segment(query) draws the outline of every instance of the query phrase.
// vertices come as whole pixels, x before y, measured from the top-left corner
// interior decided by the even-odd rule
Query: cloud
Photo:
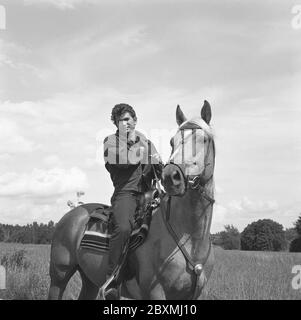
[[[62,10],[70,9],[74,9],[78,6],[80,5],[93,4],[97,5],[102,4],[100,5],[109,4],[124,4],[128,5],[129,3],[138,4],[138,5],[147,1],[143,0],[92,0],[24,0],[24,4],[27,5],[50,5]],[[167,2],[167,3],[171,0],[154,0],[151,2],[156,3]],[[180,0],[173,0],[173,2],[178,1]],[[197,0],[192,0],[195,1]]]
[[[62,10],[69,9],[74,9],[76,5],[83,4],[90,3],[95,4],[99,1],[93,0],[24,0],[25,5],[51,5],[57,8]]]
[[[50,155],[47,155],[49,156],[45,157],[43,161],[46,166],[49,167],[61,167],[62,165],[62,161],[60,157],[54,154]]]
[[[34,143],[23,136],[19,133],[19,128],[15,122],[5,119],[0,119],[0,154],[8,154],[27,153],[32,152],[35,147]]]
[[[251,96],[254,92],[275,93],[274,86],[269,84],[276,78],[283,82],[285,74],[293,75],[292,63],[300,53],[291,36],[287,35],[288,30],[282,27],[270,27],[271,23],[279,19],[283,25],[287,18],[278,13],[286,5],[276,6],[272,13],[267,3],[258,2],[245,5],[234,2],[230,4],[221,4],[217,1],[200,3],[193,1],[172,7],[170,1],[162,1],[165,5],[159,10],[160,3],[154,5],[135,1],[130,10],[125,8],[122,1],[115,1],[121,5],[109,9],[101,4],[111,1],[98,1],[101,5],[84,11],[81,16],[79,9],[65,21],[61,14],[50,10],[50,18],[40,21],[38,29],[34,23],[24,36],[32,49],[26,54],[18,54],[19,65],[14,58],[13,52],[7,55],[14,65],[23,66],[22,72],[8,70],[5,76],[7,96],[17,96],[28,99],[44,97],[56,91],[62,91],[87,85],[126,87],[130,92],[153,87],[171,86],[179,88],[195,89],[210,84],[225,88],[229,95],[242,93]],[[77,0],[62,1],[48,0],[28,0],[24,3],[35,5],[50,5],[60,8],[74,8],[80,4],[97,2]],[[72,25],[82,26],[74,30]],[[170,16],[167,23],[167,11]],[[37,38],[42,41],[34,42]]]
[[[19,62],[22,60],[19,58],[23,58],[31,54],[32,52],[31,50],[20,44],[9,41],[2,39],[0,39],[0,68],[4,65],[8,65],[10,67],[14,69],[18,69],[27,68],[35,69],[34,67],[27,64],[23,62]]]
[[[237,200],[233,200],[227,203],[216,203],[214,207],[211,232],[215,232],[223,230],[224,226],[231,224],[238,228],[241,232],[249,224],[260,219],[271,219],[281,224],[286,228],[293,226],[293,222],[297,219],[298,215],[297,205],[293,205],[289,210],[287,205],[281,205],[275,200],[252,200],[247,197]]]
[[[48,200],[48,202],[38,202],[30,198],[24,199],[21,201],[15,201],[15,199],[6,199],[0,198],[1,214],[1,223],[15,224],[24,225],[36,221],[39,223],[46,223],[50,221],[58,222],[62,217],[65,213],[69,211],[67,204],[69,197],[65,196],[66,197],[55,198],[57,199]]]
[[[83,164],[85,168],[90,169],[99,168],[99,167],[104,165],[104,161],[102,161],[102,158],[96,159],[98,158],[87,158],[86,160],[85,158],[84,164]]]
[[[298,104],[300,100],[300,48],[298,40],[299,33],[290,28],[290,9],[288,4],[278,1],[271,10],[269,2],[243,4],[233,1],[222,4],[218,1],[175,1],[165,0],[155,1],[90,0],[25,0],[26,7],[21,5],[9,8],[14,15],[5,40],[0,38],[0,99],[8,101],[0,102],[0,159],[2,172],[15,172],[14,182],[7,182],[9,187],[28,197],[35,197],[39,211],[47,210],[45,201],[38,194],[36,188],[25,186],[25,180],[32,181],[32,169],[36,167],[47,173],[55,167],[64,168],[76,167],[86,170],[92,187],[87,192],[91,198],[110,193],[108,173],[97,168],[98,161],[102,165],[101,144],[104,136],[115,131],[109,119],[112,106],[121,101],[127,101],[134,106],[138,116],[138,130],[144,129],[166,161],[171,152],[169,142],[175,123],[175,107],[180,104],[187,117],[198,115],[204,98],[212,104],[213,122],[217,135],[217,164],[215,176],[218,180],[217,197],[224,200],[217,205],[214,221],[220,224],[237,223],[243,227],[251,221],[266,214],[281,219],[280,205],[299,199],[301,181],[299,173],[301,134],[299,122],[301,113]],[[94,149],[95,135],[102,130]],[[265,201],[261,199],[277,199],[279,203]],[[22,153],[22,157],[15,157],[16,152]],[[43,188],[56,196],[52,189]],[[106,177],[108,183],[100,184]],[[284,184],[295,188],[283,188]]]
[[[252,201],[247,197],[243,197],[241,200],[237,201],[231,201],[229,204],[229,210],[235,214],[237,213],[241,214],[241,213],[245,214],[247,213],[249,217],[250,216],[257,215],[255,216],[260,215],[263,213],[269,213],[279,209],[279,204],[275,201]]]
[[[32,118],[33,117],[38,117],[40,113],[39,112],[38,108],[36,108],[36,103],[30,102],[32,101],[27,101],[16,103],[14,103],[10,101],[4,101],[0,103],[0,111],[1,113],[7,115],[5,116],[10,115],[12,119],[14,119],[19,116]]]
[[[18,174],[14,172],[7,173],[0,176],[0,197],[10,197],[17,198],[21,196],[24,197],[30,197],[35,198],[44,197],[48,198],[61,196],[67,193],[74,192],[80,189],[84,189],[88,187],[88,184],[86,174],[78,168],[74,167],[68,170],[57,168],[46,170],[34,169],[29,173]]]
[[[237,200],[233,200],[227,203],[221,203],[217,202],[214,207],[211,232],[214,233],[224,230],[224,225],[234,225],[241,233],[247,226],[247,225],[260,219],[270,219],[279,223],[285,228],[289,228],[293,227],[293,223],[297,220],[300,213],[301,203],[300,201],[293,204],[279,204],[277,200],[253,200],[247,197]]]
[[[228,210],[223,206],[219,204],[216,204],[214,207],[213,215],[214,219],[214,223],[223,223],[227,214]]]

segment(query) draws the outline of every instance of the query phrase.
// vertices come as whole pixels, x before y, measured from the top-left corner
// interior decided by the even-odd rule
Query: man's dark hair
[[[113,106],[115,107],[112,109],[111,118],[112,121],[117,127],[119,119],[122,115],[123,114],[127,112],[132,116],[135,121],[137,120],[136,114],[134,110],[130,105],[123,103]]]

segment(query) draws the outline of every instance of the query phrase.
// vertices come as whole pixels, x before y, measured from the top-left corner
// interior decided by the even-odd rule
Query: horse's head
[[[215,158],[215,149],[213,136],[211,127],[209,125],[211,118],[211,108],[209,103],[205,99],[201,112],[201,116],[187,120],[179,106],[177,108],[176,115],[176,119],[179,126],[177,133],[171,140],[172,151],[169,159],[163,171],[163,185],[168,195],[173,196],[183,196],[189,188],[198,190],[205,186],[213,177]]]

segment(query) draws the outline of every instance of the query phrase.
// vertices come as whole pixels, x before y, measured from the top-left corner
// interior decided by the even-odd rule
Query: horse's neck
[[[203,238],[204,239],[209,236],[210,230],[212,211],[212,205],[208,205],[208,201],[200,196],[196,191],[192,190],[188,190],[182,198],[178,197],[173,197],[171,204],[170,217],[170,222],[179,233],[184,234],[184,233],[189,234],[192,238],[199,239]],[[213,196],[213,184],[207,186],[207,191],[208,195]]]

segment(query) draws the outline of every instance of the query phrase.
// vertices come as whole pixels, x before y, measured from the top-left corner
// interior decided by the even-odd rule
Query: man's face
[[[119,119],[119,128],[122,132],[124,129],[127,133],[135,129],[136,123],[136,122],[129,112],[125,112],[124,115],[123,113]]]

